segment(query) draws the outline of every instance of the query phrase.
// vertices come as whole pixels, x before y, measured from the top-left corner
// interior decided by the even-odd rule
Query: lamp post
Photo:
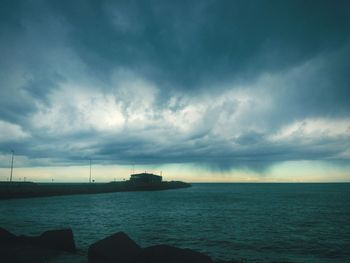
[[[14,151],[12,149],[11,151],[12,153],[11,166],[10,181],[11,182],[12,182],[13,168],[14,155]]]
[[[90,172],[89,179],[89,183],[91,183],[91,158],[90,160]]]

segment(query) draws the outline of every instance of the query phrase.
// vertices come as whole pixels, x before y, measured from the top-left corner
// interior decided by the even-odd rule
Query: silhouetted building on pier
[[[156,174],[146,173],[140,173],[138,174],[132,174],[130,177],[130,182],[137,183],[161,183],[162,181],[162,176],[154,175]]]

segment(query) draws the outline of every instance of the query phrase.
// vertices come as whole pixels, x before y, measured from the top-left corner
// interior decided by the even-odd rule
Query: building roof
[[[143,172],[145,173],[132,174],[131,177],[138,176],[154,176],[161,177],[161,176],[150,173]]]

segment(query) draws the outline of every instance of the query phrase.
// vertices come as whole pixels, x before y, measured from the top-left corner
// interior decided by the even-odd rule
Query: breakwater
[[[44,183],[22,182],[0,182],[0,199],[22,198],[35,197],[55,196],[60,195],[89,194],[130,191],[155,191],[190,187],[190,184],[179,181],[166,181],[154,183],[140,182],[137,183],[129,181],[123,181],[121,182],[97,183]]]

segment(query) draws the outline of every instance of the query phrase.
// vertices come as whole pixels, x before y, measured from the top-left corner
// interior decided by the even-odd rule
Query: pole
[[[90,161],[90,170],[89,183],[91,183],[91,158]]]
[[[10,181],[11,182],[12,182],[13,168],[14,155],[14,151],[12,150],[11,149],[12,155],[11,166]]]

